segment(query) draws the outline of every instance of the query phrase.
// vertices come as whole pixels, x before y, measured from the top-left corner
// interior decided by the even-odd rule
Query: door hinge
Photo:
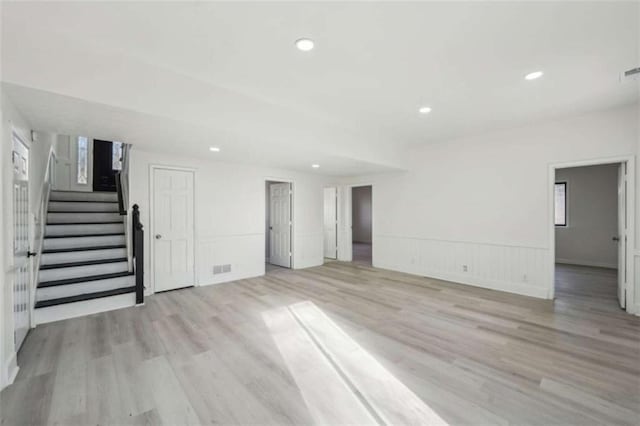
[[[289,251],[289,257],[293,256],[292,255],[291,251],[290,253]]]

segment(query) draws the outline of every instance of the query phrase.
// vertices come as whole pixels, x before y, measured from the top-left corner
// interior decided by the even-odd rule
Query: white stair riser
[[[47,213],[47,223],[85,223],[108,222],[123,222],[123,217],[118,213],[100,213],[96,212],[86,213],[52,213]]]
[[[117,224],[98,224],[76,225],[47,225],[46,227],[45,236],[63,236],[67,235],[72,236],[78,236],[94,234],[123,233],[124,231],[124,224],[119,223]]]
[[[47,265],[64,263],[97,260],[103,259],[126,258],[127,256],[127,252],[125,248],[116,248],[118,249],[92,250],[71,252],[51,253],[46,253],[42,254],[40,265]]]
[[[60,268],[48,269],[39,271],[39,281],[41,282],[83,277],[97,275],[112,273],[116,273],[128,271],[128,263],[125,261],[122,262],[108,263],[93,265]]]
[[[50,201],[102,201],[113,202],[117,201],[117,193],[113,192],[70,192],[52,191],[50,197]]]
[[[36,297],[37,301],[48,300],[96,292],[111,290],[124,287],[130,287],[135,285],[135,277],[132,275],[128,276],[107,279],[103,280],[89,281],[81,283],[48,287],[38,288]]]
[[[44,250],[48,250],[72,248],[91,247],[102,246],[121,245],[125,244],[125,235],[116,235],[114,236],[84,237],[75,237],[61,238],[45,239],[43,247]]]
[[[126,294],[72,303],[64,304],[42,308],[34,309],[35,322],[37,325],[50,322],[89,315],[97,313],[134,306],[135,304],[135,293],[126,293]]]
[[[62,202],[50,201],[48,207],[48,212],[64,211],[79,212],[86,212],[88,211],[93,212],[118,212],[118,204],[116,203],[87,202]]]

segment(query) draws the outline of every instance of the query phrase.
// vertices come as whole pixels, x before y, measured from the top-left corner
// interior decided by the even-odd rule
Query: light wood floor
[[[146,305],[37,327],[29,335],[19,356],[21,368],[17,381],[1,393],[1,424],[286,424],[337,423],[532,424],[638,424],[640,419],[640,318],[563,294],[555,303],[333,261],[324,266],[298,271],[280,270],[263,277],[219,285],[173,291],[146,298]]]
[[[352,258],[353,262],[359,265],[364,266],[372,266],[372,244],[368,243],[358,243],[354,242],[352,245]]]

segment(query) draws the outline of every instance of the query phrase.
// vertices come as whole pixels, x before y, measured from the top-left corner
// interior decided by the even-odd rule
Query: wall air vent
[[[621,74],[621,80],[622,82],[629,81],[636,81],[640,80],[640,67],[635,67],[637,68],[633,68],[626,71]]]
[[[223,265],[214,265],[213,269],[213,273],[214,275],[223,273],[227,273],[231,272],[231,264],[225,264]]]

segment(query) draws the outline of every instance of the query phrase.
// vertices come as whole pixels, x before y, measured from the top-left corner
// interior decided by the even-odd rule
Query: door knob
[[[611,240],[616,241],[620,241],[620,238],[617,236],[615,236],[611,238],[613,239]]]
[[[163,237],[159,234],[156,234],[155,237],[155,239],[159,240],[160,239]]]

